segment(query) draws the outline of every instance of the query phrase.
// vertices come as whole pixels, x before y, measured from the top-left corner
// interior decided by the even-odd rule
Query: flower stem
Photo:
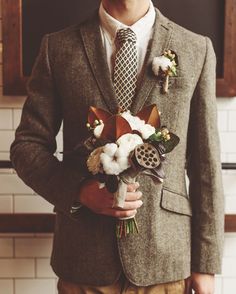
[[[118,239],[122,239],[120,238],[125,237],[129,234],[139,233],[138,225],[136,220],[135,217],[131,219],[122,220],[118,220],[117,222],[116,229],[116,235]]]
[[[164,93],[168,93],[169,83],[169,75],[166,75],[166,76],[163,87],[163,91]]]

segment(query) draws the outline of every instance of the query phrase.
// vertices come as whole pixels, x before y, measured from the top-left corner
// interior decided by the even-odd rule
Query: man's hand
[[[198,273],[193,272],[189,278],[185,280],[186,286],[185,294],[192,294],[192,290],[196,291],[195,292],[195,294],[214,294],[214,288],[215,280],[214,275],[210,274],[206,274]]]
[[[95,180],[89,180],[83,184],[80,190],[80,202],[94,212],[98,214],[101,214],[118,218],[134,216],[137,212],[137,209],[142,206],[143,202],[140,199],[142,195],[141,191],[136,191],[139,186],[137,182],[133,184],[129,184],[125,202],[123,209],[112,208],[113,204],[113,194],[111,193],[105,188],[99,189],[99,183]]]

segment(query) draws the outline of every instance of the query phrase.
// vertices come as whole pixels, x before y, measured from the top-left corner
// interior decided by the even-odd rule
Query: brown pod
[[[161,162],[160,157],[158,152],[154,146],[148,143],[143,143],[145,144],[138,145],[135,149],[134,155],[139,165],[140,165],[145,168],[150,169],[151,169],[155,168],[159,166]]]

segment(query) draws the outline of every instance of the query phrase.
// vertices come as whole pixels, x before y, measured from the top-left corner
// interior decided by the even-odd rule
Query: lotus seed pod
[[[160,157],[158,152],[154,146],[148,143],[143,143],[145,144],[138,145],[135,149],[134,154],[137,161],[139,165],[143,167],[148,169],[152,169],[158,167],[161,162]]]

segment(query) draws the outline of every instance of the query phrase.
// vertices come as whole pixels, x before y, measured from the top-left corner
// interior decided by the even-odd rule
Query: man
[[[18,174],[23,181],[55,206],[56,216],[56,223],[51,264],[59,279],[58,288],[60,293],[189,293],[193,288],[197,294],[214,294],[214,274],[220,273],[221,265],[224,215],[218,135],[216,125],[215,86],[215,57],[211,42],[208,38],[195,34],[175,24],[166,18],[155,8],[150,0],[102,0],[99,12],[87,21],[60,32],[45,36],[28,86],[28,98],[24,106],[21,122],[16,132],[16,137],[11,147],[11,159]],[[126,84],[134,94],[127,107],[135,114],[146,105],[156,103],[161,113],[162,124],[167,126],[180,137],[180,144],[168,157],[164,167],[166,176],[163,184],[155,184],[150,177],[140,176],[135,184],[129,185],[124,210],[113,209],[113,196],[105,188],[99,189],[97,181],[85,179],[79,162],[66,156],[61,163],[53,155],[56,149],[55,137],[63,119],[64,151],[72,150],[78,143],[83,141],[87,134],[86,125],[88,109],[91,105],[116,113],[118,106],[128,101],[127,92],[120,89],[119,79],[121,75],[116,73],[119,61],[127,56],[120,51],[124,43],[132,50],[123,65],[133,62],[130,67],[135,68]],[[157,76],[152,72],[152,62],[154,58],[162,55],[168,49],[175,51],[178,57],[177,77],[170,77],[168,94],[163,92]],[[116,241],[115,232],[116,218],[136,215],[141,232]],[[185,176],[185,167],[190,180],[189,197],[186,191]],[[123,44],[119,43],[121,33],[129,36]],[[74,203],[78,203],[77,217],[73,218]]]

